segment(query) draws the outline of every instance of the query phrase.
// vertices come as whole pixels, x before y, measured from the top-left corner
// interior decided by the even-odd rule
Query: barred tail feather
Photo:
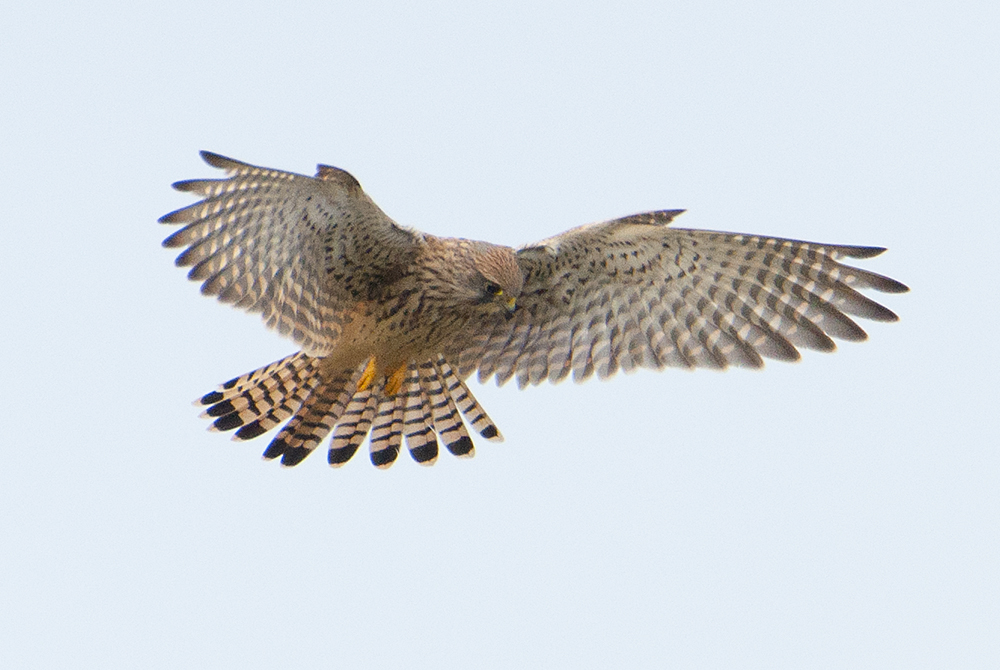
[[[411,365],[408,379],[401,392],[397,401],[403,403],[403,429],[408,449],[413,460],[422,465],[429,466],[435,463],[439,453],[437,437],[433,427],[432,409],[429,401],[421,386],[419,373],[415,365]]]
[[[279,397],[302,385],[315,376],[318,359],[300,352],[230,380],[195,401],[195,405],[212,406],[202,416],[222,416],[238,409],[235,405],[231,411],[223,402],[237,398],[247,393],[251,393],[246,400],[257,399],[265,395],[273,395]]]
[[[334,433],[328,453],[328,463],[334,467],[340,467],[352,458],[368,435],[375,413],[377,398],[370,387],[364,391],[357,392],[347,407],[340,421],[334,429]]]
[[[214,419],[211,431],[235,431],[233,440],[250,440],[288,421],[262,454],[266,460],[280,458],[283,466],[294,466],[307,457],[332,432],[328,455],[329,464],[337,468],[350,460],[369,436],[370,459],[376,467],[387,468],[397,460],[404,441],[411,456],[418,464],[433,465],[439,454],[438,437],[450,453],[462,457],[474,456],[474,446],[462,418],[485,438],[495,441],[503,440],[497,428],[443,356],[418,364],[411,364],[399,392],[393,396],[384,396],[385,379],[377,380],[362,390],[357,389],[366,364],[325,379],[318,359],[298,353],[231,380],[195,402],[207,407],[202,416]]]
[[[226,431],[238,429],[234,439],[249,439],[265,432],[282,422],[297,411],[307,396],[319,381],[315,360],[300,353],[286,358],[227,382],[199,399],[196,404],[208,407],[201,416],[215,419],[209,429],[215,431]]]
[[[440,377],[443,382],[448,394],[452,397],[465,419],[471,424],[473,428],[488,440],[502,442],[503,438],[496,426],[477,401],[466,385],[455,373],[443,356],[439,356],[437,366]]]
[[[474,453],[474,446],[453,398],[444,388],[440,371],[432,360],[420,365],[420,383],[429,403],[434,429],[444,443],[449,452],[460,457],[472,457]]]
[[[293,466],[305,459],[334,428],[352,399],[363,370],[359,368],[351,373],[342,373],[317,387],[305,401],[292,418],[272,441],[262,456],[269,461],[280,456],[282,465]]]
[[[402,440],[402,427],[403,409],[398,402],[399,394],[395,396],[383,397],[378,404],[371,430],[370,447],[370,459],[373,465],[381,469],[390,467],[395,461],[399,454]]]

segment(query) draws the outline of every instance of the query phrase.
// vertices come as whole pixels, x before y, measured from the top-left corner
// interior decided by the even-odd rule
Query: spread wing
[[[208,152],[201,152],[206,163],[226,171],[227,179],[180,181],[173,187],[202,196],[203,200],[163,216],[160,222],[185,226],[164,241],[165,247],[185,247],[175,263],[191,267],[188,278],[202,282],[201,292],[251,312],[259,312],[267,325],[296,341],[311,356],[329,355],[340,333],[344,313],[404,272],[422,235],[397,225],[383,213],[348,172],[321,165],[315,178],[254,166]]]
[[[564,379],[571,371],[578,382],[596,373],[601,378],[637,368],[763,366],[762,357],[795,361],[799,356],[797,347],[828,351],[835,349],[832,338],[859,341],[867,335],[848,315],[883,321],[896,321],[896,314],[858,292],[857,288],[904,293],[908,287],[890,278],[839,263],[842,258],[869,258],[884,252],[883,248],[828,245],[733,233],[667,228],[681,210],[646,213],[577,228],[518,250],[518,261],[526,279],[515,317],[503,323],[482,321],[446,354],[464,377],[477,370],[481,382],[494,375],[501,384],[515,376],[520,386]]]

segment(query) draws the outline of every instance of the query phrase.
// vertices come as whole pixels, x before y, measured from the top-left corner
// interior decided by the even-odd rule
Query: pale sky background
[[[7,668],[438,668],[776,668],[1000,667],[1000,494],[997,259],[1000,222],[1000,13],[995,2],[506,2],[205,3],[17,3],[6,8],[0,27],[0,276],[3,281],[0,503],[0,666]],[[238,444],[208,431],[189,402],[221,382],[290,353],[295,349],[252,317],[202,298],[160,243],[170,230],[155,219],[193,200],[168,188],[177,179],[219,176],[197,158],[199,148],[310,175],[319,161],[349,169],[392,218],[425,231],[519,245],[585,223],[657,208],[688,208],[677,225],[890,247],[864,267],[905,281],[911,294],[874,296],[902,316],[899,324],[862,323],[872,339],[760,371],[639,373],[600,383],[473,388],[508,440],[479,444],[476,458],[420,468],[405,455],[387,472],[376,471],[363,455],[336,471],[317,453],[293,470],[259,460],[267,440]]]

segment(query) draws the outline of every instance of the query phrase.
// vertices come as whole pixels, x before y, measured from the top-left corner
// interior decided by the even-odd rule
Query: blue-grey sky
[[[1000,194],[1000,14],[991,2],[507,2],[205,3],[21,3],[5,10],[0,32],[2,349],[0,511],[0,664],[4,667],[375,667],[686,667],[995,667],[1000,664],[1000,481],[996,281]],[[295,351],[257,319],[201,297],[159,242],[170,232],[155,219],[192,201],[168,187],[177,179],[215,176],[196,156],[199,148],[310,175],[319,161],[349,169],[392,218],[425,231],[519,245],[585,223],[658,208],[687,208],[677,225],[890,247],[862,266],[909,283],[911,294],[880,296],[902,319],[896,324],[864,323],[871,340],[755,372],[647,372],[579,385],[473,388],[507,438],[500,446],[481,441],[475,458],[421,468],[405,457],[384,473],[360,457],[336,471],[318,454],[292,470],[259,460],[265,441],[238,444],[206,431],[190,401],[223,381]]]

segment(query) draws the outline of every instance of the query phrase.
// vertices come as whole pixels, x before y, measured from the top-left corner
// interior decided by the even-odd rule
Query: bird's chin
[[[498,301],[495,304],[498,309],[498,313],[507,321],[508,321],[515,317],[519,309],[516,305],[512,307],[505,302]]]
[[[501,321],[508,321],[515,317],[517,312],[516,310],[511,310],[505,305],[494,303],[488,307],[488,312],[492,318],[496,318],[498,322]]]

